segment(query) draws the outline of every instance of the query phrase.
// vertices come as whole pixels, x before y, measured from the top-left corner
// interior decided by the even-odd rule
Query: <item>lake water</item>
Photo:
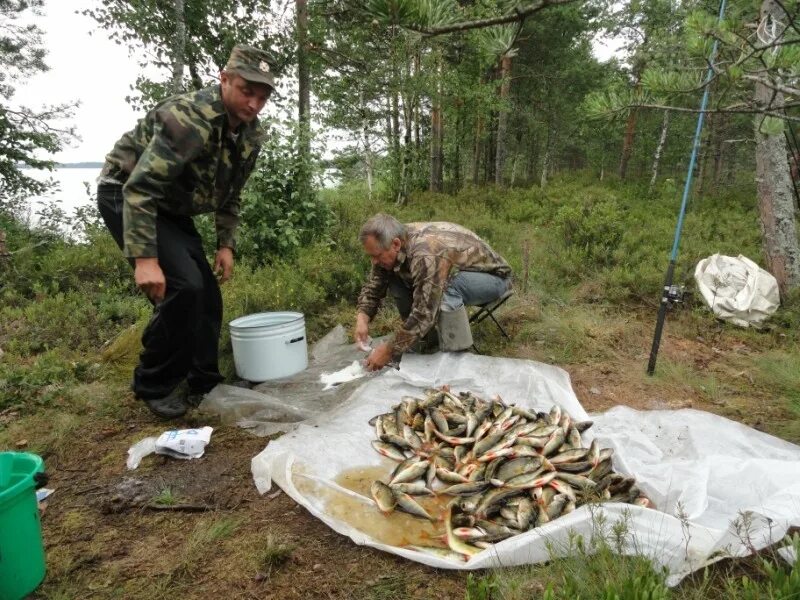
[[[32,197],[29,201],[29,211],[28,220],[32,225],[39,221],[38,213],[45,207],[55,203],[60,208],[70,217],[74,216],[75,209],[89,205],[94,205],[94,196],[96,192],[96,181],[101,168],[61,168],[55,170],[51,173],[37,170],[26,170],[25,174],[40,180],[45,180],[52,178],[56,183],[56,187],[46,195]],[[334,169],[327,169],[323,182],[324,187],[332,187],[338,183]],[[87,194],[87,182],[90,186]]]
[[[56,187],[45,195],[32,197],[29,201],[29,219],[31,223],[36,223],[39,219],[38,214],[44,207],[55,204],[69,216],[73,216],[77,208],[94,204],[94,196],[96,192],[96,179],[99,174],[100,168],[61,168],[55,170],[51,173],[34,170],[26,170],[25,174],[40,180],[52,179],[56,183]],[[89,186],[89,194],[86,187],[87,182]]]

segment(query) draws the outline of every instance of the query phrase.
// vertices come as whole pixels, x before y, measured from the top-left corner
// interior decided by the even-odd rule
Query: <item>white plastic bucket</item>
[[[239,377],[249,381],[258,382],[291,376],[305,369],[308,364],[307,344],[304,315],[296,312],[268,312],[249,315],[238,318],[229,323],[236,372]]]

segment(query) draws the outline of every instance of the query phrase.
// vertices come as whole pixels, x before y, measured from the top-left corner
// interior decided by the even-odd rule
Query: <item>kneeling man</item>
[[[359,296],[355,333],[356,342],[367,343],[370,324],[387,292],[393,296],[404,321],[391,340],[375,348],[366,360],[369,370],[378,370],[393,360],[397,360],[417,342],[423,339],[437,324],[439,331],[440,349],[447,351],[465,350],[473,345],[465,305],[478,305],[498,299],[509,289],[511,282],[511,269],[505,260],[472,231],[453,223],[439,222],[403,224],[388,214],[377,214],[368,220],[361,229],[359,238],[373,265],[370,275]]]

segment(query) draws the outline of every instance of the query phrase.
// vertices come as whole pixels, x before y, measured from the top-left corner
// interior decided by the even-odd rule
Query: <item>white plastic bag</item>
[[[127,469],[136,469],[144,457],[153,453],[165,455],[180,459],[190,459],[202,457],[206,446],[210,441],[210,437],[213,429],[210,425],[199,429],[173,430],[164,432],[158,437],[149,437],[139,441],[128,450]]]
[[[716,316],[743,327],[760,324],[776,311],[780,303],[778,284],[774,277],[751,260],[741,255],[736,258],[719,254],[715,254],[698,262],[695,271],[695,279],[699,290],[705,301]]]

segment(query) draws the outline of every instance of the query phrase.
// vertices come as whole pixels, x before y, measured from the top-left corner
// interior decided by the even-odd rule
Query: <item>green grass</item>
[[[690,576],[675,588],[667,587],[665,573],[654,569],[650,561],[640,556],[620,556],[620,536],[635,547],[636,543],[623,519],[608,527],[601,526],[602,534],[587,541],[574,534],[564,547],[550,547],[552,560],[546,564],[498,570],[484,576],[472,575],[467,580],[465,600],[527,600],[531,598],[546,600],[706,600],[710,598],[724,598],[732,600],[788,600],[800,598],[800,560],[794,565],[788,565],[771,549],[745,562],[725,563],[707,568]],[[796,535],[788,541],[800,551],[800,536]]]
[[[282,541],[276,536],[272,534],[267,534],[262,547],[258,550],[256,561],[259,569],[265,571],[268,577],[275,569],[279,568],[290,560],[292,553],[295,549],[294,545]]]
[[[178,504],[178,498],[170,487],[165,487],[158,492],[152,499],[152,502],[157,505],[168,506],[173,506]]]

